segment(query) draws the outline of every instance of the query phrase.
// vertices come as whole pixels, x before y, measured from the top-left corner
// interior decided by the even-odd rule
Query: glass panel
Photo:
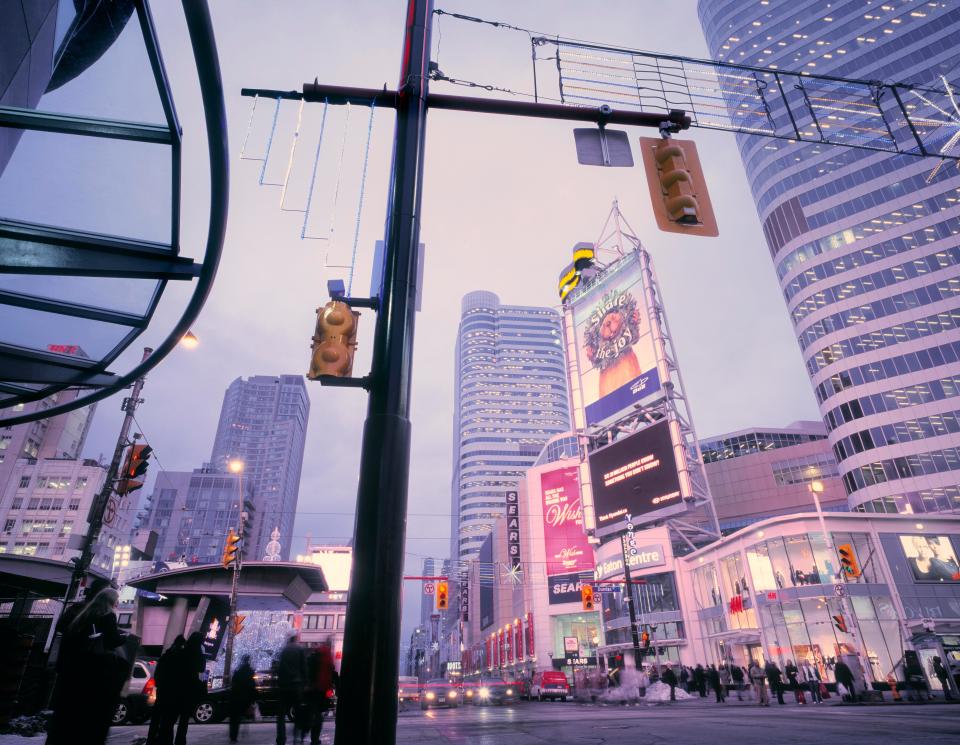
[[[812,550],[808,539],[806,535],[789,536],[784,539],[788,558],[792,571],[792,582],[798,586],[820,583],[819,573],[815,563]]]
[[[782,538],[775,538],[767,541],[768,554],[772,565],[777,586],[781,588],[793,586],[791,568]]]
[[[769,556],[766,543],[760,543],[750,547],[746,550],[747,560],[755,591],[760,592],[777,589],[783,585],[777,583]]]
[[[809,538],[813,552],[816,566],[820,574],[820,581],[824,584],[838,582],[838,562],[833,551],[827,547],[823,534],[819,532],[809,534]]]
[[[91,359],[100,359],[113,349],[132,328],[124,326],[12,306],[0,305],[0,341],[22,347],[47,351],[49,345],[54,345],[58,352],[62,346],[63,355]]]
[[[123,278],[64,276],[7,275],[0,275],[0,289],[43,298],[142,315],[147,309],[158,283],[154,280]]]

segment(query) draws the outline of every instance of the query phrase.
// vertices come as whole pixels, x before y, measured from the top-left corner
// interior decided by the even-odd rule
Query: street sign
[[[103,521],[106,525],[110,525],[112,526],[116,518],[117,512],[119,506],[117,500],[111,496],[108,500],[105,507]]]
[[[435,584],[432,582],[425,582],[423,585],[423,591],[425,595],[433,595],[435,592]]]
[[[564,647],[565,653],[572,654],[579,656],[579,639],[575,636],[564,636]]]
[[[840,597],[844,597],[846,593],[844,584],[836,584],[834,587],[835,596]]]

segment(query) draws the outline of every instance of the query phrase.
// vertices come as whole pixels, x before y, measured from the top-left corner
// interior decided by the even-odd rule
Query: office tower
[[[162,471],[158,473],[149,504],[140,524],[140,529],[154,531],[158,536],[153,558],[159,561],[183,561],[193,564],[215,564],[221,561],[226,536],[230,528],[238,529],[242,488],[245,493],[245,506],[252,525],[256,525],[256,514],[251,485],[236,474],[216,471],[208,465],[202,468],[186,472]],[[255,560],[261,556],[244,553],[245,558]]]
[[[778,278],[837,461],[851,509],[873,512],[932,512],[960,510],[960,219],[960,174],[952,163],[933,173],[938,160],[737,134],[741,154]],[[945,3],[837,1],[831,4],[701,0],[698,11],[712,57],[727,62],[856,79],[898,81],[944,89],[941,76],[955,83],[960,73],[960,7]],[[914,93],[904,91],[906,105],[920,120],[926,111],[941,117]],[[864,117],[862,110],[849,109],[849,117]],[[883,125],[866,117],[861,126]]]
[[[231,461],[243,461],[243,481],[249,486],[256,511],[245,555],[252,560],[262,560],[267,554],[267,545],[275,528],[279,530],[280,557],[286,561],[290,554],[310,403],[302,376],[282,375],[278,377],[266,376],[253,376],[247,379],[238,378],[232,382],[226,391],[210,463],[217,470],[226,472]]]
[[[703,439],[700,444],[707,477],[722,532],[728,534],[760,520],[779,515],[815,511],[810,485],[818,481],[823,488],[818,497],[824,511],[848,511],[846,495],[824,425],[820,422],[794,422],[783,428],[756,427]]]
[[[553,435],[570,429],[565,365],[561,340],[561,320],[558,313],[548,308],[502,305],[494,293],[478,290],[463,297],[455,360],[456,370],[452,494],[451,559],[474,559],[496,516],[504,513],[505,493],[513,489],[539,455],[546,441]]]

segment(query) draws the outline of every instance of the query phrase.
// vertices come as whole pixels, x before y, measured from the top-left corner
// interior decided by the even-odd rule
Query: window
[[[88,476],[79,476],[76,480],[74,486],[74,490],[80,490],[86,487],[88,480]]]
[[[30,483],[31,478],[30,475],[21,476],[18,488],[23,489],[28,488]]]
[[[4,533],[10,533],[14,530],[16,523],[16,519],[7,519],[5,522]]]
[[[17,497],[12,500],[11,506],[11,510],[18,510],[22,508],[23,502],[22,498]]]
[[[74,498],[69,501],[68,507],[68,511],[79,511],[80,501],[82,501],[78,498]]]

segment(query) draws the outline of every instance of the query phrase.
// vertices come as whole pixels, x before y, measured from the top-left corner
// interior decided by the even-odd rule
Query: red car
[[[566,676],[562,671],[539,671],[534,674],[530,689],[530,697],[542,701],[546,698],[565,700],[570,693],[569,683]]]

